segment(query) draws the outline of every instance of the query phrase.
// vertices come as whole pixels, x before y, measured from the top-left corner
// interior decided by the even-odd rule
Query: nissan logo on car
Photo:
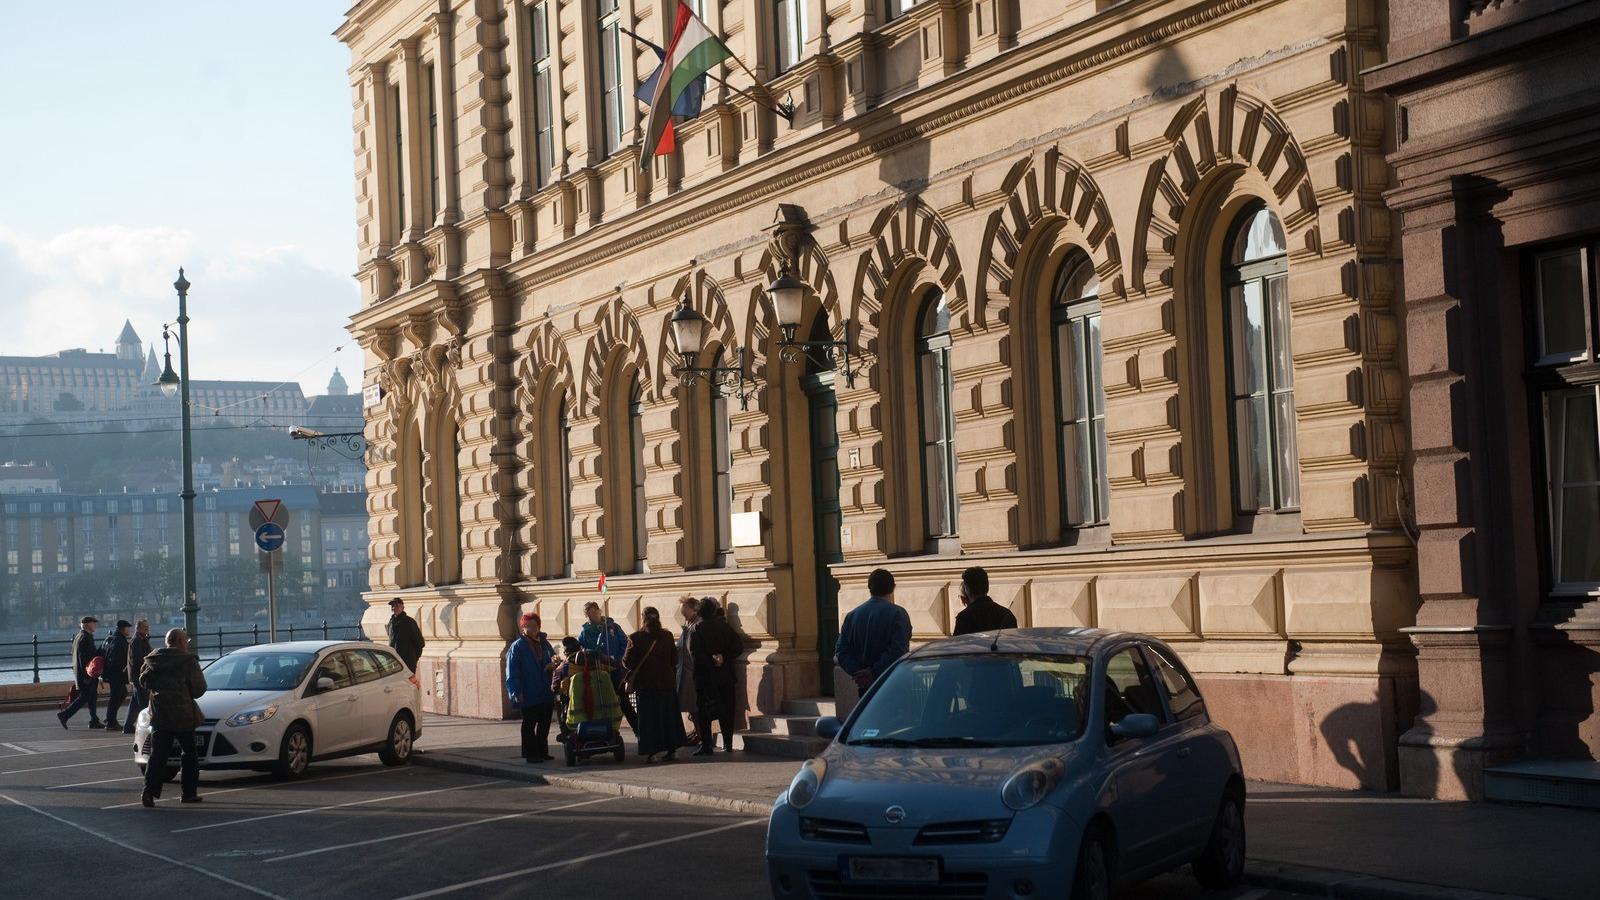
[[[906,818],[906,812],[903,807],[897,805],[893,805],[884,810],[884,817],[886,822],[892,825],[901,823]]]

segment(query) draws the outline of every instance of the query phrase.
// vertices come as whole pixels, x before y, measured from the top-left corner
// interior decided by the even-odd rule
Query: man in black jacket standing
[[[74,682],[78,691],[76,699],[58,714],[58,719],[64,729],[68,728],[67,721],[81,709],[87,706],[91,719],[89,729],[104,729],[98,713],[98,696],[99,679],[88,675],[88,665],[98,654],[94,638],[97,620],[94,616],[84,616],[81,620],[81,630],[73,638],[72,645]]]
[[[148,620],[142,618],[136,623],[129,647],[128,656],[127,677],[132,689],[132,696],[123,727],[123,734],[134,734],[138,714],[148,706],[148,695],[138,683],[138,677],[142,669],[143,661],[151,652]]]
[[[108,729],[122,729],[118,721],[118,711],[127,695],[129,651],[129,631],[133,625],[125,620],[119,620],[113,633],[106,640],[101,651],[104,658],[103,676],[110,689],[105,724]],[[129,722],[133,721],[130,713]]]
[[[396,652],[412,673],[416,673],[425,643],[420,627],[405,611],[402,598],[394,598],[389,602],[392,614],[386,628],[389,644]]]
[[[1015,615],[1008,609],[1001,606],[988,596],[989,579],[986,571],[980,567],[970,567],[962,574],[961,600],[965,608],[957,615],[953,635],[960,635],[1002,629],[1015,629],[1018,625]]]

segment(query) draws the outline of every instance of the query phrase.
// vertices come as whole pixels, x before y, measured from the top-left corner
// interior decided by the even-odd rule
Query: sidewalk
[[[1600,882],[1600,856],[1593,843],[1600,830],[1600,812],[1552,807],[1439,802],[1388,795],[1252,782],[1247,810],[1250,861],[1247,875],[1254,883],[1318,896],[1358,898],[1533,897],[1549,900],[1589,900]],[[561,760],[533,766],[520,760],[518,723],[432,717],[425,721],[415,762],[435,767],[545,783],[577,789],[765,815],[799,767],[796,761],[740,752],[695,758],[680,751],[679,763],[646,766],[631,755],[622,766],[597,759],[569,769]]]

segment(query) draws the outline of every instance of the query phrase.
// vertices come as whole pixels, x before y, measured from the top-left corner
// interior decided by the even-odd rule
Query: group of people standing
[[[692,716],[699,756],[715,752],[713,724],[720,726],[725,751],[732,751],[736,712],[734,667],[744,645],[715,598],[684,598],[679,604],[685,627],[675,636],[663,623],[658,608],[646,607],[641,628],[629,635],[593,601],[585,605],[586,622],[576,638],[565,638],[562,656],[551,645],[537,612],[522,615],[519,634],[506,656],[506,690],[512,706],[522,714],[521,754],[530,764],[551,760],[548,738],[552,715],[561,711],[559,740],[565,740],[583,721],[627,721],[638,740],[638,753],[649,763],[675,760],[678,749],[692,745],[684,730],[683,715]],[[597,691],[598,679],[606,683]]]
[[[72,640],[72,658],[74,695],[56,715],[63,728],[69,728],[68,721],[81,710],[87,708],[90,716],[89,728],[120,730],[127,734],[133,733],[137,716],[148,704],[148,694],[138,683],[144,660],[151,652],[148,620],[140,619],[136,625],[125,620],[117,621],[113,634],[97,645],[95,635],[99,621],[93,616],[83,616],[79,630]],[[99,687],[103,679],[109,690],[107,713],[103,722],[98,711]],[[123,722],[118,723],[118,715],[124,701],[129,699],[130,686],[133,694]]]
[[[865,691],[897,660],[909,650],[912,628],[908,612],[894,603],[895,579],[891,572],[880,568],[871,572],[868,579],[869,600],[847,613],[842,623],[835,649],[835,664],[851,678],[859,690]],[[963,608],[957,615],[952,634],[957,635],[1016,628],[1018,623],[1014,613],[989,597],[989,575],[982,567],[970,567],[963,572],[960,593]]]

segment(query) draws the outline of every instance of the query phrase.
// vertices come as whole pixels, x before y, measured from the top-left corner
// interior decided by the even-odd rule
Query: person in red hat
[[[523,615],[520,620],[521,634],[512,644],[506,658],[506,689],[512,707],[522,712],[521,741],[522,756],[529,763],[549,761],[555,758],[548,753],[548,735],[555,698],[551,686],[551,674],[557,665],[553,648],[542,630],[540,616],[531,612]]]

